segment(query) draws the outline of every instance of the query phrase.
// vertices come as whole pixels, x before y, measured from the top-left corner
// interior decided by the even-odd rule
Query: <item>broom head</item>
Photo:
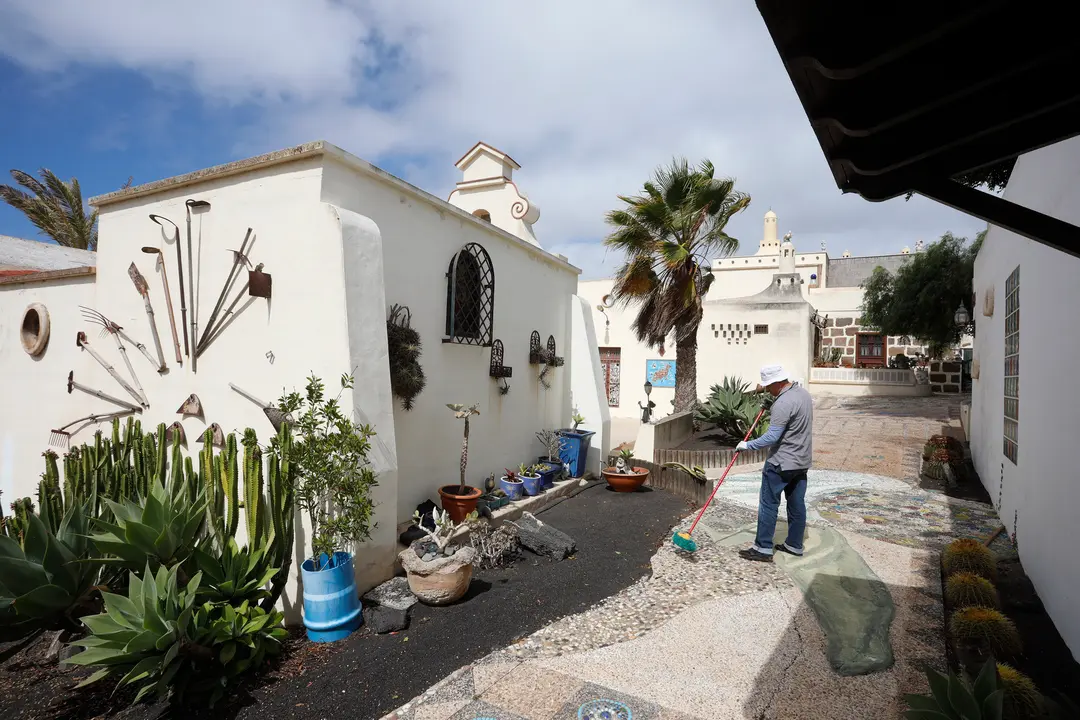
[[[688,533],[684,532],[678,532],[673,535],[673,542],[676,547],[687,552],[694,552],[698,549],[696,543]]]

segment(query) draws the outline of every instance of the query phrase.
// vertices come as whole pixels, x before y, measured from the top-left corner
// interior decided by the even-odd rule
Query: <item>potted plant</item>
[[[460,481],[458,485],[448,485],[440,487],[438,491],[443,509],[449,513],[451,520],[455,523],[462,523],[471,512],[475,511],[482,492],[480,489],[466,485],[466,471],[468,456],[468,445],[470,426],[470,416],[479,414],[478,405],[474,404],[468,407],[461,404],[449,404],[446,406],[455,413],[455,418],[464,420],[464,432],[460,462]]]
[[[528,466],[523,462],[519,468],[517,476],[524,484],[524,493],[532,497],[542,492],[541,477],[538,466]]]
[[[559,453],[561,459],[567,466],[569,472],[572,477],[580,477],[585,473],[589,446],[595,431],[579,430],[579,426],[586,420],[579,412],[575,411],[572,417],[573,425],[571,429],[563,429],[558,431],[562,443]]]
[[[522,499],[524,484],[522,480],[518,477],[518,473],[512,470],[506,469],[506,474],[500,480],[500,488],[510,500],[516,501]]]
[[[353,387],[353,376],[342,375],[339,396],[327,400],[323,382],[313,375],[308,378],[304,396],[296,392],[283,396],[279,403],[280,410],[295,417],[296,438],[289,456],[296,469],[296,505],[308,515],[311,528],[310,554],[301,567],[304,596],[303,619],[310,641],[331,642],[344,639],[362,623],[360,596],[355,583],[353,554],[347,548],[370,538],[374,505],[369,495],[377,483],[375,474],[368,464],[368,454],[375,431],[370,426],[357,424],[341,410],[338,400],[342,392]]]
[[[609,486],[617,492],[634,492],[638,490],[648,477],[649,472],[646,468],[632,467],[633,451],[627,448],[620,451],[615,466],[605,468],[602,473]]]
[[[565,466],[559,455],[563,444],[563,440],[556,431],[545,429],[535,433],[537,437],[546,450],[546,454],[538,457],[538,465],[543,468],[540,473],[542,486],[546,489],[552,488],[556,480],[561,479]]]
[[[428,538],[417,541],[398,555],[406,572],[410,590],[422,602],[429,605],[444,605],[455,602],[465,595],[470,584],[476,553],[472,546],[452,546],[448,543],[456,527],[448,512],[435,509],[433,517],[436,529],[430,530],[422,524],[419,512],[414,513],[413,520],[417,527],[421,528]],[[476,513],[470,513],[467,518],[474,518]]]

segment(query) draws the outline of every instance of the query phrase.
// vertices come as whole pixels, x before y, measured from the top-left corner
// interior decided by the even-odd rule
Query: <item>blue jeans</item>
[[[766,463],[762,475],[756,538],[754,548],[760,552],[771,555],[774,551],[774,536],[781,494],[786,495],[789,530],[784,545],[797,554],[802,554],[806,523],[805,491],[806,493],[807,470],[781,470],[778,466]]]

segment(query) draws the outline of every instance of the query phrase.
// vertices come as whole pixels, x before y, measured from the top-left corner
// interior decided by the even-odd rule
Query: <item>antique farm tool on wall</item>
[[[203,413],[202,403],[196,394],[192,393],[181,405],[176,412],[185,416],[196,416],[201,417]]]
[[[144,278],[138,269],[134,262],[129,267],[128,272],[138,292],[143,298],[145,308],[151,327],[156,350],[160,365],[158,372],[163,373],[167,369],[160,341],[154,313],[149,296],[148,286]]]
[[[184,352],[185,356],[190,356],[189,347],[187,317],[187,308],[185,300],[185,293],[183,267],[179,228],[170,220],[159,215],[151,214],[150,219],[164,228],[162,221],[170,224],[174,227],[173,240],[176,247],[180,302],[182,315],[182,319],[181,323],[184,342]]]
[[[147,358],[149,362],[157,368],[158,366],[157,360],[151,355],[145,345],[136,341],[125,332],[122,327],[110,320],[99,312],[90,308],[81,305],[85,319],[92,323],[102,325],[103,329],[101,334],[103,337],[105,333],[114,333],[124,340],[133,345]]]
[[[129,409],[133,412],[141,412],[142,408],[138,405],[122,400],[107,394],[102,391],[91,388],[74,381],[73,374],[70,370],[67,382],[67,391],[69,395],[76,389],[104,400]]]
[[[284,422],[293,423],[294,421],[291,415],[286,413],[270,404],[261,400],[230,382],[229,385],[231,389],[257,404],[262,408],[267,418],[271,423],[275,431],[279,431]]]
[[[181,366],[183,361],[180,349],[179,339],[177,331],[164,258],[162,251],[154,247],[145,246],[141,249],[144,253],[156,255],[157,259],[157,266],[160,267],[168,313],[172,336],[174,344],[176,362]]]
[[[167,428],[165,434],[166,442],[171,443],[174,438],[178,437],[181,444],[186,446],[186,434],[183,425],[178,421],[174,421],[174,423]]]
[[[82,349],[87,351],[137,402],[142,403],[144,398],[128,383],[122,378],[112,365],[101,356],[89,343],[85,333],[80,331],[77,335],[77,345]]]
[[[120,338],[118,331],[118,327],[110,323],[104,324],[104,330],[113,337],[121,354],[130,375],[141,398],[140,402],[145,407],[149,407],[148,400],[144,389],[138,379],[129,358],[126,348]],[[100,322],[93,311],[83,306],[80,306],[86,319],[95,323]]]
[[[212,433],[212,446],[219,448],[223,448],[225,443],[225,437],[222,428],[216,423],[212,423],[207,429]],[[205,433],[200,435],[196,442],[203,444],[205,444]]]
[[[91,423],[103,420],[110,420],[133,414],[133,410],[125,410],[109,414],[94,414],[82,417],[75,420],[56,429],[50,431],[49,445],[58,449],[67,450],[70,445],[70,440],[71,432],[67,429],[77,424],[86,422]]]
[[[249,271],[248,287],[250,288],[250,296],[259,298],[270,299],[272,292],[272,275],[262,272],[263,264],[259,264],[254,269]]]
[[[208,201],[187,199],[185,203],[186,213],[186,225],[189,279],[189,292],[188,296],[191,301],[191,343],[195,346],[197,335],[197,319],[198,301],[195,293],[193,263],[193,254],[191,230],[191,209],[207,210],[211,207]],[[192,370],[197,369],[193,351],[192,356]]]
[[[249,276],[249,281],[244,284],[237,295],[221,317],[219,322],[212,327],[207,327],[204,332],[205,338],[197,349],[197,356],[201,356],[214,340],[218,338],[230,321],[228,318],[232,315],[235,308],[240,302],[247,295],[250,283],[250,273]],[[255,271],[259,271],[265,266],[261,263],[255,267]]]
[[[252,236],[252,229],[249,227],[239,251],[232,251],[234,258],[234,262],[211,315],[196,346],[196,356],[214,328],[214,324],[224,303],[227,294],[236,278],[241,264],[251,266],[246,254],[249,242]]]

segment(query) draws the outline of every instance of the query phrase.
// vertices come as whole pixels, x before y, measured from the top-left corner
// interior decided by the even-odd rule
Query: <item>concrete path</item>
[[[923,665],[945,666],[937,552],[941,544],[956,536],[990,534],[999,525],[991,507],[951,499],[916,487],[919,453],[929,434],[959,431],[949,402],[936,398],[819,400],[815,421],[815,472],[811,475],[808,496],[812,528],[806,546],[811,550],[817,536],[837,538],[860,559],[860,581],[886,590],[895,611],[887,633],[894,661],[886,670],[845,678],[829,666],[828,639],[810,602],[818,579],[852,586],[841,565],[819,568],[800,578],[784,557],[770,566],[742,561],[729,543],[754,527],[759,475],[745,472],[729,478],[695,534],[699,549],[691,556],[665,543],[653,558],[651,576],[583,613],[564,618],[525,639],[459,671],[386,718],[396,720],[556,720],[576,718],[659,720],[835,720],[901,718],[903,692],[926,692]]]

